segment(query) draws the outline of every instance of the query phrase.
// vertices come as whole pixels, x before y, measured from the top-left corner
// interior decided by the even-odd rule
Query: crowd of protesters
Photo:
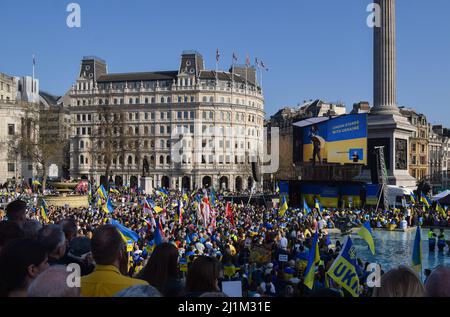
[[[330,297],[350,296],[345,290],[331,281],[326,273],[342,249],[342,241],[331,242],[328,230],[338,228],[345,232],[369,220],[373,228],[383,228],[395,223],[399,228],[418,225],[448,227],[450,222],[450,217],[419,207],[413,207],[387,211],[370,209],[364,210],[318,210],[314,208],[309,212],[290,208],[281,215],[280,208],[230,202],[220,193],[204,189],[190,193],[162,190],[146,195],[131,190],[110,192],[108,196],[114,209],[108,211],[103,208],[107,201],[92,197],[90,208],[76,208],[48,206],[43,216],[36,197],[11,194],[3,201],[9,203],[0,218],[0,296],[62,297],[69,296],[104,297],[180,297],[223,296],[223,282],[240,280],[243,297],[299,297],[307,296]],[[380,288],[368,288],[365,279],[369,273],[365,270],[369,264],[358,258],[361,296],[450,296],[450,267],[440,267],[428,272],[425,284],[411,268],[400,267],[383,274]],[[315,273],[314,286],[311,290],[304,285],[304,274],[308,261],[313,235],[317,230],[319,234],[320,262]],[[138,235],[138,239],[130,245],[112,222],[118,222]],[[80,285],[68,283],[72,275],[72,264],[76,264],[82,277]]]

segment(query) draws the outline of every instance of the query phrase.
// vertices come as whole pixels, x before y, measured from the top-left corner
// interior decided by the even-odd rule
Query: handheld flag
[[[279,216],[282,217],[283,217],[288,209],[288,206],[285,196],[282,197],[281,205],[279,211]]]
[[[431,204],[431,202],[425,194],[421,194],[421,196],[420,201],[428,208],[430,208]]]
[[[308,288],[312,290],[313,289],[315,272],[315,268],[316,264],[320,261],[320,257],[318,245],[318,232],[316,231],[314,235],[310,251],[309,252],[309,258],[307,266],[305,271],[305,275],[304,283]]]
[[[279,194],[280,193],[280,189],[278,183],[276,185],[276,193]]]
[[[102,198],[106,200],[107,198],[107,193],[103,185],[100,185],[100,186],[97,191],[97,194]]]
[[[113,213],[114,211],[114,206],[112,204],[111,200],[108,198],[106,203],[103,206],[102,210],[106,213]]]
[[[320,202],[316,197],[315,202],[315,208],[321,213],[323,212],[323,208],[320,203]]]
[[[124,239],[124,241],[132,240],[132,241],[136,242],[139,240],[139,236],[137,233],[126,227],[117,221],[113,219],[112,218],[109,222],[117,228]]]
[[[304,214],[310,214],[311,212],[311,210],[307,203],[305,199],[303,199],[303,210]]]
[[[330,268],[327,273],[329,277],[333,279],[337,284],[341,286],[346,290],[354,297],[359,297],[360,290],[359,287],[359,279],[357,271],[356,251],[351,239],[348,235],[344,245],[339,255],[335,260]]]
[[[40,212],[41,210],[41,216],[43,220],[48,221],[48,212],[47,207],[48,207],[46,202],[43,198],[41,205]]]
[[[159,219],[157,226],[155,228],[154,241],[156,245],[162,244],[163,243],[164,235],[161,222]]]
[[[366,221],[361,228],[358,233],[358,235],[362,237],[368,244],[371,252],[372,252],[373,255],[375,255],[375,247],[372,232],[371,226],[369,221]]]
[[[233,226],[235,226],[233,213],[232,209],[231,204],[230,202],[227,202],[226,209],[226,217],[230,222]]]
[[[416,232],[413,249],[412,258],[412,265],[414,269],[418,272],[421,272],[422,268],[422,245],[421,228],[422,227],[418,226]]]
[[[441,215],[446,216],[446,212],[440,203],[437,200],[436,205],[436,211],[440,213]]]

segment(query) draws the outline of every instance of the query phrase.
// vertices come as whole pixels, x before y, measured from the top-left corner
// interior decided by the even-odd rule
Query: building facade
[[[0,73],[0,174],[0,183],[4,184],[8,182],[12,184],[18,184],[24,181],[30,183],[37,170],[36,164],[29,158],[25,157],[19,148],[18,143],[19,139],[24,137],[30,139],[39,137],[36,133],[37,130],[28,119],[33,119],[38,118],[38,104],[34,101],[38,100],[39,81],[30,77],[24,77],[20,78]]]
[[[239,191],[253,185],[251,162],[262,150],[264,110],[264,98],[256,77],[256,69],[234,66],[229,72],[205,70],[202,56],[193,50],[182,53],[179,69],[175,71],[117,74],[108,74],[106,62],[96,57],[87,57],[82,60],[80,74],[70,93],[71,132],[70,143],[70,173],[72,178],[86,178],[98,183],[112,180],[117,186],[128,184],[132,186],[141,185],[141,176],[151,177],[152,187],[180,188],[189,189],[211,186]]]
[[[69,155],[69,143],[71,131],[71,116],[68,107],[63,102],[63,97],[55,96],[45,92],[40,92],[40,114],[39,118],[40,126],[40,135],[43,140],[48,140],[48,142],[56,142],[63,143],[62,147],[58,147],[60,153],[50,158],[49,166],[48,166],[50,178],[55,179],[59,178],[66,179],[70,178],[69,171],[70,158]]]
[[[446,129],[441,126],[435,126],[429,125],[430,137],[429,159],[430,179],[431,184],[434,192],[442,191],[443,190],[448,189],[449,183],[448,177],[450,172],[449,165],[449,149],[450,131]]]
[[[400,108],[400,111],[416,129],[410,138],[409,157],[410,155],[409,164],[409,169],[410,175],[419,181],[429,176],[429,127],[426,116],[418,113],[411,109]]]

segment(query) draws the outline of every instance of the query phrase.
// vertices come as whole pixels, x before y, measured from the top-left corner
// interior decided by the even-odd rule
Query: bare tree
[[[40,175],[42,178],[42,190],[45,191],[49,167],[50,163],[64,164],[64,149],[68,140],[64,140],[63,136],[58,134],[51,134],[53,127],[45,114],[39,112],[38,108],[33,104],[23,104],[24,112],[21,125],[21,133],[10,140],[10,153],[16,155],[19,153],[23,159],[39,164]]]
[[[107,183],[109,183],[113,161],[117,161],[118,152],[123,160],[119,159],[119,164],[124,165],[125,143],[127,132],[125,129],[125,113],[119,109],[114,109],[114,112],[111,111],[111,107],[106,106],[98,107],[98,113],[97,126],[92,129],[90,153],[91,157],[91,172],[102,162],[105,166],[103,175]]]

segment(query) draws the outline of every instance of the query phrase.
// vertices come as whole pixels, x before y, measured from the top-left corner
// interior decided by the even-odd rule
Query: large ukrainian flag
[[[305,272],[304,279],[304,283],[308,288],[312,290],[314,285],[315,268],[316,266],[320,261],[320,255],[318,245],[318,232],[316,231],[314,235],[309,255],[308,263]]]
[[[362,237],[368,244],[371,251],[374,256],[375,254],[375,247],[372,232],[371,226],[369,221],[366,221],[361,228],[358,233],[358,235]]]
[[[348,235],[347,237],[344,246],[339,255],[335,260],[327,273],[337,284],[341,286],[346,290],[354,297],[359,297],[360,292],[359,285],[359,278],[357,272],[357,268],[356,251],[351,239]]]

